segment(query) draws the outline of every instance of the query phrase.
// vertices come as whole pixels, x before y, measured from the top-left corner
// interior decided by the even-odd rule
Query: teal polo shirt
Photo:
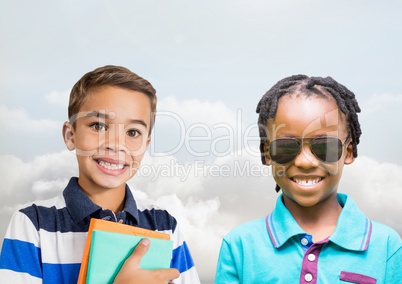
[[[297,223],[291,214],[283,204],[282,195],[278,198],[274,211],[266,217],[255,220],[237,227],[223,238],[218,261],[215,282],[216,284],[249,283],[261,284],[266,283],[302,283],[306,284],[319,283],[402,283],[402,241],[400,236],[392,229],[382,224],[368,219],[356,205],[352,198],[344,194],[338,194],[338,201],[343,208],[339,217],[336,229],[330,237],[317,243],[312,243],[312,236],[306,233]]]

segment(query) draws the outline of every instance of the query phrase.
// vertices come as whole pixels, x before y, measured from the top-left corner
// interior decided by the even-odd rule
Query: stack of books
[[[149,249],[140,262],[140,266],[145,269],[156,269],[169,268],[171,260],[173,244],[168,234],[132,226],[99,219],[91,219],[84,251],[78,280],[77,284],[87,284],[112,283],[125,261],[131,254],[138,243],[145,237],[151,240],[151,244]]]

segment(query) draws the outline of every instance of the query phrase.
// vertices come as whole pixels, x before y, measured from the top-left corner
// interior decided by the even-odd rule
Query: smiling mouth
[[[301,186],[308,187],[314,186],[316,184],[323,180],[323,178],[322,177],[318,177],[316,178],[305,179],[299,178],[291,178],[293,182],[294,182]]]
[[[110,170],[120,170],[122,169],[127,165],[123,164],[115,164],[107,162],[101,160],[97,160],[97,163],[104,168]]]

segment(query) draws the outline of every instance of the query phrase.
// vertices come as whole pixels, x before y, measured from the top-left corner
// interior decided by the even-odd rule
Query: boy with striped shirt
[[[144,239],[125,263],[113,283],[165,283],[171,279],[175,283],[200,283],[188,248],[180,233],[176,219],[165,210],[151,206],[144,206],[135,200],[126,182],[136,173],[150,140],[151,131],[154,123],[157,100],[155,90],[149,82],[127,69],[119,66],[104,66],[85,74],[74,86],[71,92],[68,110],[69,120],[63,124],[63,138],[68,149],[75,152],[77,158],[79,173],[78,177],[72,177],[62,194],[50,200],[34,202],[14,213],[5,237],[0,257],[0,279],[6,283],[76,283],[90,219],[97,218],[163,232],[170,234],[173,242],[173,255],[170,269],[151,271],[141,269],[139,263],[149,246],[149,240]]]

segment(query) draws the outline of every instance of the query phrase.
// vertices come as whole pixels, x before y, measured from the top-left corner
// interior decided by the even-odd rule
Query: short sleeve
[[[199,284],[200,282],[199,277],[192,258],[189,248],[183,238],[182,234],[181,234],[179,225],[177,225],[172,235],[173,245],[173,251],[172,255],[171,268],[175,268],[179,270],[181,276],[172,282],[179,284],[185,284],[189,283],[194,284]]]
[[[386,283],[400,283],[402,280],[402,267],[401,269],[402,261],[402,246],[399,246],[399,249],[394,253],[391,256],[387,261],[386,269],[385,282]]]
[[[216,273],[215,280],[215,284],[233,284],[240,283],[238,272],[235,263],[231,249],[230,243],[225,239],[223,239],[221,246],[219,255],[218,260]]]
[[[31,221],[26,215],[19,211],[16,211],[13,215],[4,238],[0,258],[0,279],[6,283],[42,283],[41,254],[39,238],[37,230]]]

